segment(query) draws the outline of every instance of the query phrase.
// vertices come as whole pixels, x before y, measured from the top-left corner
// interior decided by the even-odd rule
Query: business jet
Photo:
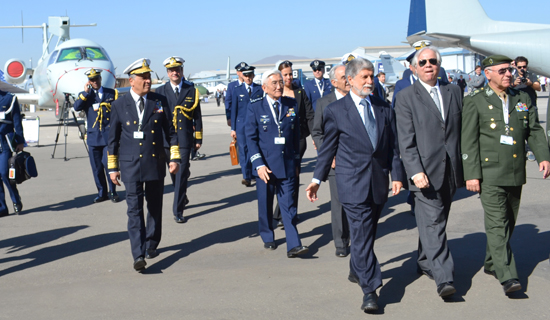
[[[44,23],[39,26],[12,26],[0,28],[43,28],[43,47],[42,54],[35,69],[31,70],[27,69],[23,60],[19,59],[11,59],[6,62],[4,70],[4,76],[7,82],[13,84],[21,84],[27,79],[27,75],[32,74],[32,80],[35,93],[16,93],[18,101],[23,104],[36,104],[43,108],[55,108],[57,117],[60,117],[60,110],[67,98],[71,104],[77,97],[79,92],[83,91],[87,78],[84,73],[91,68],[103,70],[102,75],[102,86],[113,89],[115,85],[115,68],[105,49],[95,42],[87,39],[70,39],[70,27],[79,27],[95,26],[95,24],[85,25],[70,25],[70,17],[62,16],[49,16],[48,24]],[[54,49],[50,52],[49,45],[54,36],[59,37]]]

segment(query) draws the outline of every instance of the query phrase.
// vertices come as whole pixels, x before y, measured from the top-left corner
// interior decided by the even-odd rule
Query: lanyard
[[[277,119],[276,115],[273,109],[275,108],[273,106],[269,100],[268,99],[268,103],[270,107],[270,109],[276,124],[278,128],[279,137],[281,137],[281,135],[280,124],[279,119]],[[281,114],[282,108],[281,109],[279,112],[279,114]],[[279,105],[281,105],[280,102]]]
[[[320,93],[320,96],[323,97],[324,89],[324,85],[322,89],[319,85],[319,83],[323,80],[318,80],[320,81],[315,81]]]

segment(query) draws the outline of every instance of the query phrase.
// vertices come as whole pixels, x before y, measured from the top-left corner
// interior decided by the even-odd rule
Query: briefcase
[[[29,152],[22,151],[17,153],[8,160],[9,174],[10,184],[20,184],[25,181],[29,179],[38,175],[36,165],[34,159]]]
[[[238,153],[238,149],[236,143],[236,139],[230,143],[229,152],[230,150],[231,164],[234,166],[239,164]]]

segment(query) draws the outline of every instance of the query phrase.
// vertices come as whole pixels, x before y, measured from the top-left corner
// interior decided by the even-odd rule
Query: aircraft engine
[[[23,60],[11,59],[6,62],[4,69],[4,75],[7,82],[13,84],[20,84],[24,82],[27,74],[27,70]]]

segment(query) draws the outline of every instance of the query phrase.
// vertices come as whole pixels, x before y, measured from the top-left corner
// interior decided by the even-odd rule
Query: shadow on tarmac
[[[27,261],[0,271],[0,277],[12,273],[35,267],[78,254],[99,249],[128,239],[128,233],[124,231],[91,236],[37,250],[24,255],[0,259],[0,264],[8,262],[21,261]],[[1,245],[5,246],[8,241],[12,247],[21,248],[42,244],[45,239],[51,241],[88,227],[86,226],[80,226],[76,227],[72,227],[52,230],[24,236],[3,240]]]
[[[74,199],[42,206],[33,208],[24,208],[19,215],[26,215],[32,213],[50,211],[60,211],[76,209],[95,204],[93,201],[96,196],[97,198],[97,193],[76,197]],[[125,193],[123,190],[122,192],[118,192],[121,202],[125,199]]]

